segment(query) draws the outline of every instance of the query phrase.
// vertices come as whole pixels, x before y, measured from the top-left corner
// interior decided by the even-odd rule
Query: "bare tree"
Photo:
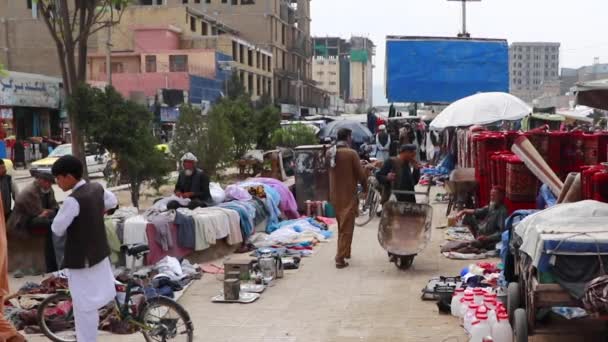
[[[39,11],[56,45],[61,69],[65,94],[69,98],[78,87],[86,82],[88,43],[89,38],[98,31],[113,25],[119,22],[130,0],[36,0]],[[84,149],[84,143],[81,131],[79,127],[79,121],[86,118],[79,118],[79,113],[69,112],[69,120],[71,132],[72,152],[77,157],[86,165]],[[85,177],[87,175],[85,166]]]

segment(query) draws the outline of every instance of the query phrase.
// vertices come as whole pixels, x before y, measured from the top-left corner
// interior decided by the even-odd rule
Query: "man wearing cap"
[[[185,206],[192,209],[199,207],[207,207],[212,201],[209,187],[210,181],[208,176],[200,169],[195,166],[198,160],[194,154],[187,152],[181,159],[183,169],[179,174],[177,182],[174,191],[176,196],[185,199],[190,199],[189,204]],[[167,204],[167,209],[176,209],[183,206],[177,201],[172,201]]]
[[[404,191],[415,191],[415,187],[420,178],[420,166],[416,160],[416,153],[417,149],[415,145],[411,144],[405,144],[400,147],[400,151],[398,156],[390,159],[385,162],[382,168],[376,175],[377,180],[384,185],[384,189],[382,197],[381,204],[385,203],[390,199],[391,191],[395,190]],[[410,195],[401,194],[396,195],[397,201],[416,203],[415,195]]]
[[[379,131],[376,136],[376,157],[378,160],[383,162],[390,158],[389,154],[391,142],[390,135],[387,133],[385,125],[379,126]]]
[[[51,229],[51,225],[59,207],[58,206],[52,186],[54,179],[51,173],[40,172],[36,175],[36,179],[19,193],[15,201],[14,209],[7,223],[8,229],[22,236],[26,236],[31,233],[40,234],[45,234],[46,237],[45,248],[46,272],[54,272],[58,270],[58,265],[57,261],[61,259],[61,251],[56,251]]]

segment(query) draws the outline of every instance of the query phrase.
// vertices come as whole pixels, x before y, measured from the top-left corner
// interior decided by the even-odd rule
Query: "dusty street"
[[[302,267],[297,271],[286,271],[285,278],[266,291],[258,302],[248,305],[226,304],[212,304],[209,299],[220,291],[222,284],[214,275],[205,274],[202,280],[194,282],[180,300],[192,317],[195,328],[195,341],[252,341],[279,342],[432,341],[464,342],[469,341],[456,319],[448,315],[440,315],[434,302],[420,300],[421,290],[430,277],[441,275],[454,275],[469,262],[448,260],[439,254],[439,245],[443,238],[443,231],[434,228],[432,242],[422,254],[417,257],[411,270],[400,271],[388,261],[387,255],[377,242],[377,219],[366,226],[355,231],[352,265],[344,270],[337,270],[333,263],[336,239],[317,248],[314,256],[303,260]],[[139,334],[128,336],[113,336],[103,333],[99,341],[142,341],[143,337]],[[434,227],[445,224],[445,205],[434,205]],[[531,341],[573,341],[572,338],[559,339],[553,338],[531,338]],[[45,341],[42,337],[28,336],[30,341]],[[18,288],[16,282],[11,288]]]

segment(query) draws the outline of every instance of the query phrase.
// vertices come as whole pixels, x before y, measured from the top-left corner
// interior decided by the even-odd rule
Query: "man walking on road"
[[[363,189],[367,189],[367,180],[358,155],[351,147],[352,139],[352,131],[348,129],[341,129],[338,133],[336,145],[331,148],[328,152],[328,158],[330,162],[330,202],[334,207],[338,224],[338,246],[335,260],[337,269],[348,267],[346,260],[351,258],[351,245],[353,236],[355,220],[358,208],[357,189],[358,184],[362,185]]]
[[[384,163],[382,168],[376,175],[378,181],[385,186],[382,196],[381,204],[386,203],[390,198],[392,190],[405,191],[409,191],[413,192],[420,178],[420,167],[415,159],[417,149],[416,145],[410,144],[401,145],[399,156],[388,160]],[[398,194],[396,197],[398,201],[416,203],[415,195],[403,194]]]

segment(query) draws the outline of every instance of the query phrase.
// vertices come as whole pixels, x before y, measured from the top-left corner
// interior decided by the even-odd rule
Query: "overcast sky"
[[[595,57],[599,57],[601,63],[608,63],[608,36],[606,32],[605,18],[608,13],[608,1],[604,0],[485,0],[468,4],[467,28],[474,38],[506,38],[510,43],[524,41],[540,41],[561,42],[560,67],[576,67],[592,64]],[[346,39],[352,35],[368,36],[377,46],[375,60],[374,85],[374,104],[385,103],[384,88],[385,38],[388,35],[403,35],[456,36],[461,27],[461,3],[444,0],[311,0],[312,32],[313,36],[340,36]]]

